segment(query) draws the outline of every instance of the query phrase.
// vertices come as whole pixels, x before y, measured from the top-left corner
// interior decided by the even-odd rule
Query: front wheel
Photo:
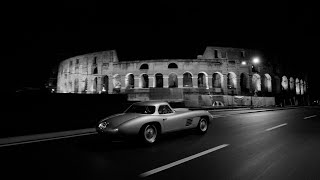
[[[207,132],[208,128],[208,120],[205,118],[201,118],[199,121],[197,128],[198,133],[201,134],[205,134]]]
[[[149,124],[144,126],[143,126],[141,130],[141,137],[144,143],[148,144],[152,144],[155,143],[156,139],[157,139],[158,133],[156,126],[153,124]]]

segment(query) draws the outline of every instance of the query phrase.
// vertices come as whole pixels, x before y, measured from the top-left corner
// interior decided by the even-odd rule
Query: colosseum
[[[162,59],[140,60],[121,61],[118,57],[117,52],[113,50],[91,53],[70,58],[65,60],[60,63],[58,72],[57,93],[114,94],[124,93],[128,95],[128,99],[133,101],[152,100],[183,101],[188,106],[207,106],[214,105],[218,102],[225,106],[232,105],[248,105],[265,106],[281,104],[293,105],[304,104],[307,102],[307,76],[303,75],[295,75],[294,72],[283,72],[280,65],[269,59],[265,59],[263,53],[257,50],[237,48],[221,47],[217,47],[207,46],[202,55],[199,55],[193,59]]]

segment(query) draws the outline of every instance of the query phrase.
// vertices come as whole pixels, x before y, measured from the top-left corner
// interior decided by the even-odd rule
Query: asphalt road
[[[224,117],[220,113],[209,128],[208,133],[202,136],[189,131],[164,136],[158,143],[150,147],[145,147],[133,142],[114,142],[109,144],[104,142],[96,135],[92,135],[5,147],[0,147],[0,173],[1,179],[110,179],[221,179],[243,179],[247,180],[256,179],[320,179],[320,110],[315,108],[300,108],[294,109],[231,115]]]

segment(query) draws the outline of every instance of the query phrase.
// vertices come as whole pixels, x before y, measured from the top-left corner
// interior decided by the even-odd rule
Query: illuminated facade
[[[123,61],[119,60],[115,50],[99,52],[73,57],[65,60],[60,63],[58,74],[57,93],[111,93],[146,94],[157,91],[162,92],[162,89],[178,89],[183,93],[229,95],[246,95],[265,96],[270,97],[285,93],[292,96],[301,95],[307,93],[307,86],[306,77],[298,77],[291,73],[287,74],[282,73],[280,67],[271,63],[266,59],[262,59],[263,54],[257,51],[248,49],[217,47],[207,47],[202,55],[198,55],[195,59],[160,59]]]

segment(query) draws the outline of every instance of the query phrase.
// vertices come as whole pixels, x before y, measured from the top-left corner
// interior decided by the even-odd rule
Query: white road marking
[[[313,118],[311,117],[316,117],[318,115],[313,115],[311,116],[306,117],[303,119]]]
[[[160,167],[146,172],[139,175],[139,177],[141,177],[143,178],[154,174],[170,168],[186,162],[199,157],[207,154],[212,152],[223,148],[229,146],[229,144],[224,144],[219,146],[218,146],[207,150],[196,154],[185,158],[171,163]]]
[[[62,139],[70,138],[74,137],[83,136],[95,134],[97,134],[97,132],[89,132],[91,133],[86,133],[73,135],[69,135],[60,137],[44,138],[45,139],[32,140],[21,142],[12,143],[4,144],[0,145],[0,148],[3,147],[18,145],[25,144],[33,143],[38,142],[53,140]]]
[[[283,123],[285,124],[281,124],[277,126],[270,128],[269,128],[264,131],[270,131],[277,128],[287,125],[287,123]]]

